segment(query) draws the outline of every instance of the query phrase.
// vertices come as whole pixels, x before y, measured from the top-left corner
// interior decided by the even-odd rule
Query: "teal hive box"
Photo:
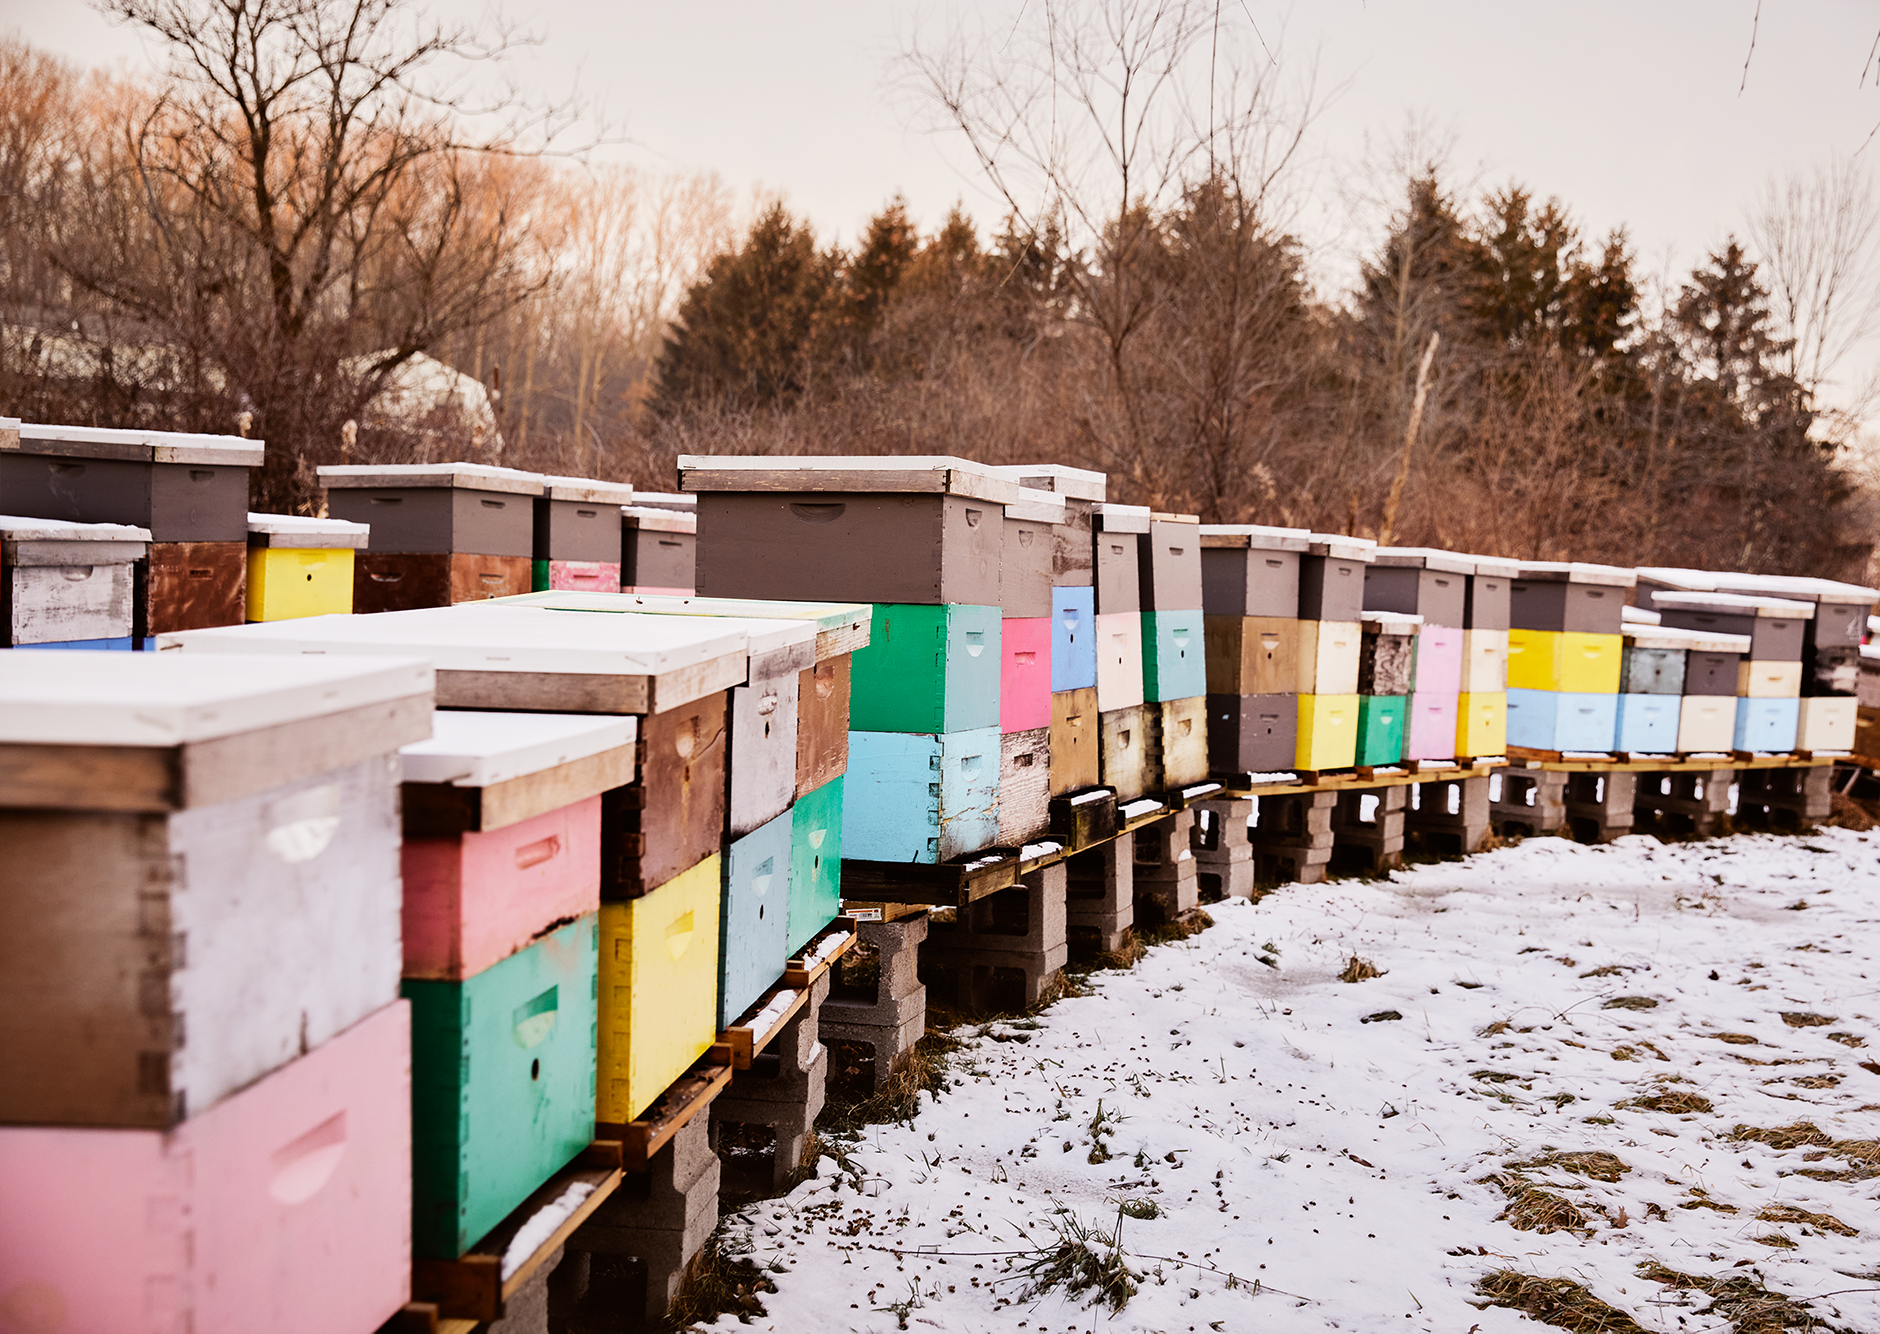
[[[724,859],[724,893],[720,915],[721,948],[720,952],[719,1029],[730,1026],[781,978],[787,956],[786,941],[789,927],[793,811],[787,811],[751,833],[732,842]]]
[[[598,974],[598,913],[589,913],[469,978],[458,981],[406,980],[401,986],[412,1012],[413,1252],[420,1257],[456,1259],[592,1141],[594,1135]]]
[[[1204,696],[1207,690],[1202,611],[1158,611],[1141,613],[1144,662],[1144,695],[1149,703]]]
[[[792,844],[788,924],[786,955],[795,957],[840,911],[840,891],[844,796],[844,779],[839,777],[799,798],[792,810]]]
[[[843,856],[860,860],[934,864],[988,847],[997,842],[1001,739],[996,725],[965,732],[920,735],[894,732],[852,731],[844,785]]]
[[[941,734],[999,725],[1002,612],[997,606],[875,604],[869,644],[852,655],[850,725],[853,730]]]
[[[1409,696],[1400,695],[1387,696],[1361,696],[1359,702],[1357,749],[1355,763],[1364,766],[1383,766],[1397,764],[1402,758]]]

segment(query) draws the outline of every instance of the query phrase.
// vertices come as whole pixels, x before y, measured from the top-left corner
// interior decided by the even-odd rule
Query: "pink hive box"
[[[1456,693],[1439,694],[1419,691],[1410,696],[1403,755],[1406,760],[1449,759],[1456,755],[1458,697]],[[1459,643],[1460,631],[1456,632]]]
[[[600,898],[601,793],[634,781],[637,722],[632,717],[440,711],[432,739],[404,747],[403,933],[405,977],[456,981],[476,974],[529,945],[549,926],[598,911]]]
[[[1454,696],[1462,690],[1465,630],[1457,628],[1427,625],[1418,630],[1413,691],[1435,695]]]
[[[553,591],[593,591],[613,593],[619,591],[621,574],[620,563],[587,561],[549,560],[548,565],[548,588]]]
[[[409,1299],[411,1202],[409,1013],[401,1000],[171,1131],[0,1127],[0,1317],[7,1329],[135,1334],[370,1334]]]
[[[1006,619],[1002,624],[1002,655],[1000,689],[1000,721],[1002,734],[1048,728],[1051,724],[1051,618],[1047,617]]]

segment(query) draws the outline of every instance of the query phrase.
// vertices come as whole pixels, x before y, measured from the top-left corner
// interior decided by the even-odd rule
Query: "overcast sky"
[[[1338,189],[1367,148],[1400,133],[1413,114],[1452,139],[1457,178],[1496,185],[1512,179],[1563,199],[1591,237],[1625,224],[1646,269],[1687,269],[1741,220],[1745,206],[1771,173],[1860,148],[1880,121],[1880,90],[1860,76],[1880,22],[1873,5],[1844,0],[1767,0],[1743,92],[1756,0],[1583,0],[1568,6],[1488,0],[1327,0],[1292,7],[1263,0],[1222,0],[1222,24],[1257,27],[1289,75],[1316,61],[1321,91],[1341,87],[1312,137],[1318,207],[1299,220],[1328,281],[1350,271],[1336,251],[1355,242]],[[759,186],[781,191],[830,240],[848,240],[897,188],[929,226],[958,198],[988,228],[1000,211],[952,140],[920,131],[893,90],[894,57],[918,28],[976,19],[1008,26],[1030,0],[821,0],[813,4],[537,0],[505,9],[545,39],[514,75],[545,97],[577,83],[634,141],[617,152],[651,166],[716,171],[742,195]],[[34,41],[82,62],[147,65],[159,55],[76,0],[0,0],[0,17]],[[481,0],[436,0],[437,9],[473,16],[486,12]]]

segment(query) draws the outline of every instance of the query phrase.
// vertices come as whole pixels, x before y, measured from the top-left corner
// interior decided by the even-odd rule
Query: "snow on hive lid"
[[[444,710],[435,714],[431,739],[407,745],[401,749],[404,782],[484,787],[553,768],[635,743],[639,722],[632,716]]]
[[[1361,563],[1373,563],[1378,544],[1373,540],[1343,535],[1314,533],[1310,537],[1309,550],[1312,555],[1357,561]]]
[[[495,466],[464,463],[407,465],[328,465],[316,469],[322,484],[330,488],[456,488],[527,495],[541,495],[545,479],[539,474]]]
[[[137,526],[111,523],[94,523],[5,515],[0,515],[0,538],[9,544],[24,542],[65,542],[150,543],[151,535],[148,530]]]
[[[1019,485],[986,465],[951,456],[795,456],[745,455],[717,456],[681,455],[677,462],[681,486],[690,492],[867,492],[949,494],[1003,504],[1017,500]]]
[[[695,511],[687,511],[674,508],[653,507],[635,504],[620,506],[624,527],[648,531],[657,531],[695,534],[697,530],[697,515]]]
[[[1063,524],[1067,516],[1065,498],[1050,491],[1021,485],[1017,500],[1006,503],[1005,518],[1038,523]]]
[[[1151,512],[1148,507],[1105,502],[1095,508],[1097,526],[1102,532],[1148,534],[1151,520]]]
[[[264,442],[236,436],[21,423],[16,432],[0,432],[0,448],[28,454],[129,461],[255,467],[263,462]]]
[[[1638,648],[1711,652],[1744,655],[1751,650],[1751,637],[1747,636],[1645,624],[1629,624],[1622,627],[1626,642]]]
[[[1783,619],[1813,619],[1816,607],[1814,603],[1789,599],[1717,592],[1680,591],[1656,593],[1653,599],[1655,606],[1662,610],[1697,611]]]
[[[1063,498],[1098,503],[1105,501],[1108,477],[1102,472],[1054,464],[995,465],[991,470],[994,474],[1016,482],[1024,487],[1049,491]]]
[[[1476,558],[1431,548],[1393,547],[1376,547],[1374,563],[1379,566],[1424,568],[1436,571],[1473,575],[1476,569]]]
[[[1201,546],[1205,549],[1250,549],[1304,552],[1310,547],[1312,535],[1309,529],[1253,525],[1204,525],[1199,528]]]
[[[247,517],[249,546],[309,549],[345,548],[364,549],[368,543],[371,525],[338,519],[250,512]]]
[[[541,478],[544,494],[552,500],[628,505],[634,500],[634,491],[630,484],[554,475],[546,475]]]
[[[1534,581],[1559,581],[1629,588],[1635,586],[1637,578],[1636,570],[1599,564],[1577,562],[1521,561],[1518,565],[1517,578]]]

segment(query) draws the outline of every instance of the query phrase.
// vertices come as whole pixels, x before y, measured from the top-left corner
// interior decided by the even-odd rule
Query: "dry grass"
[[[1782,1294],[1769,1291],[1755,1276],[1737,1271],[1725,1276],[1692,1275],[1675,1271],[1653,1260],[1640,1265],[1638,1272],[1642,1278],[1677,1290],[1703,1293],[1712,1300],[1696,1314],[1719,1317],[1730,1322],[1734,1334],[1788,1334],[1792,1331],[1807,1331],[1813,1334],[1852,1334],[1815,1316],[1804,1303]]]
[[[1779,1150],[1785,1150],[1800,1147],[1831,1147],[1834,1141],[1809,1122],[1796,1122],[1784,1127],[1760,1128],[1738,1123],[1728,1135],[1731,1140],[1758,1142]]]
[[[1529,1169],[1555,1167],[1602,1182],[1614,1183],[1631,1170],[1631,1166],[1613,1154],[1601,1151],[1582,1151],[1566,1153],[1554,1153],[1526,1162],[1511,1164],[1514,1169]]]
[[[720,1314],[734,1314],[743,1322],[767,1312],[758,1294],[777,1292],[776,1285],[748,1255],[734,1257],[727,1252],[723,1227],[714,1232],[686,1269],[679,1291],[658,1328],[667,1331],[681,1331],[699,1322],[714,1321]]]
[[[1835,1018],[1807,1012],[1781,1012],[1781,1017],[1788,1026],[1797,1028],[1826,1026],[1835,1022]]]
[[[843,1097],[838,1081],[831,1081],[823,1113],[818,1117],[818,1130],[826,1135],[852,1135],[868,1124],[909,1121],[918,1109],[920,1092],[939,1093],[944,1087],[948,1057],[963,1044],[945,1032],[930,1030],[910,1051],[903,1066],[888,1077],[879,1089],[856,1100]],[[831,1151],[825,1143],[821,1149]]]
[[[1880,826],[1880,803],[1866,801],[1848,794],[1834,793],[1831,799],[1831,814],[1822,824],[1863,832]]]
[[[1590,1231],[1590,1221],[1587,1214],[1570,1201],[1555,1193],[1535,1185],[1519,1172],[1497,1172],[1479,1180],[1478,1184],[1491,1184],[1501,1190],[1508,1202],[1497,1219],[1507,1221],[1515,1230],[1549,1233],[1558,1231],[1579,1232]]]
[[[1641,996],[1620,996],[1606,1001],[1601,1008],[1606,1010],[1617,1009],[1641,1011],[1657,1008],[1660,1002],[1653,998]]]
[[[1748,1034],[1732,1033],[1720,1033],[1712,1035],[1718,1040],[1730,1045],[1758,1045],[1758,1040],[1753,1036]]]
[[[1812,1212],[1794,1206],[1779,1204],[1770,1204],[1757,1213],[1756,1218],[1761,1221],[1777,1223],[1794,1223],[1845,1236],[1857,1236],[1861,1230],[1844,1223],[1830,1214]]]
[[[1661,1090],[1660,1092],[1622,1101],[1617,1106],[1679,1115],[1711,1112],[1714,1108],[1710,1100],[1699,1094],[1680,1090]]]
[[[1358,956],[1354,953],[1350,957],[1345,967],[1338,975],[1338,980],[1347,983],[1355,983],[1380,977],[1384,975],[1373,963]]]
[[[1478,1279],[1475,1289],[1489,1304],[1519,1311],[1529,1318],[1577,1334],[1649,1334],[1630,1315],[1594,1296],[1585,1286],[1563,1278],[1541,1278],[1501,1268]]]
[[[1693,1198],[1679,1205],[1681,1209],[1692,1210],[1700,1208],[1709,1209],[1720,1213],[1733,1214],[1739,1211],[1736,1206],[1711,1199],[1707,1190],[1702,1187],[1691,1187],[1689,1193]]]
[[[1847,1169],[1799,1168],[1796,1173],[1816,1180],[1855,1181],[1880,1177],[1880,1139],[1833,1139],[1810,1122],[1796,1122],[1782,1127],[1760,1128],[1738,1123],[1728,1136],[1735,1141],[1763,1143],[1777,1150],[1804,1148],[1824,1150],[1847,1159],[1851,1166]],[[1810,1155],[1812,1160],[1826,1155],[1818,1153]]]

